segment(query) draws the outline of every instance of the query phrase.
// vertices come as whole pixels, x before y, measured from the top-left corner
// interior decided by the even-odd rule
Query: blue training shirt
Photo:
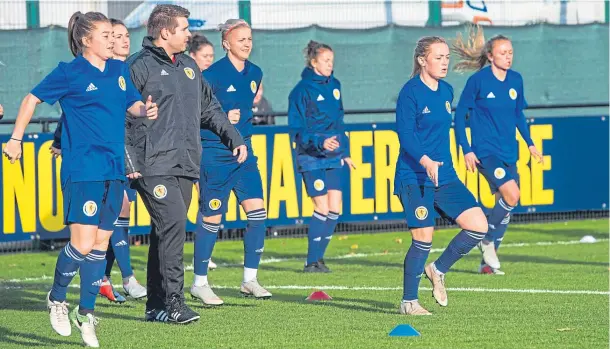
[[[428,186],[435,186],[428,177],[425,168],[418,162],[425,154],[432,160],[445,163],[439,169],[438,181],[439,186],[458,180],[457,175],[454,169],[450,152],[449,135],[452,121],[451,106],[453,99],[453,87],[440,79],[436,92],[432,90],[417,75],[408,81],[402,89],[398,97],[396,113],[396,124],[400,145],[400,151],[396,168],[396,179],[400,179],[403,184],[414,184]]]
[[[320,169],[338,168],[342,166],[341,159],[349,156],[349,141],[345,134],[344,119],[344,112],[341,95],[341,84],[333,75],[326,77],[317,74],[310,68],[305,68],[301,75],[302,79],[291,92],[289,96],[288,121],[292,140],[296,143],[297,163],[299,173]],[[333,136],[337,136],[340,147],[332,152],[323,148],[324,140]]]
[[[142,98],[131,82],[128,66],[122,61],[109,59],[103,72],[89,63],[86,59],[80,55],[68,63],[62,62],[31,91],[32,95],[51,105],[59,101],[63,113],[62,118],[61,144],[62,154],[61,177],[62,185],[68,181],[75,182],[116,180],[125,180],[124,148],[125,144],[125,120],[126,110]]]
[[[465,155],[473,150],[477,157],[482,158],[493,155],[508,163],[516,163],[518,156],[518,144],[516,140],[516,127],[528,145],[533,145],[523,111],[527,106],[523,90],[523,80],[520,74],[512,70],[508,70],[504,81],[498,80],[493,73],[491,67],[487,66],[474,74],[469,78],[460,98],[456,111],[455,122],[456,138]],[[466,124],[465,119],[468,113],[471,131],[472,147],[468,143],[465,130]]]
[[[231,110],[236,109],[240,109],[240,119],[238,123],[234,125],[242,136],[250,152],[252,151],[251,142],[251,138],[253,131],[253,125],[252,123],[254,98],[262,80],[263,74],[261,69],[256,65],[246,60],[244,69],[241,72],[236,69],[227,56],[216,62],[203,72],[204,79],[211,85],[214,94],[220,103],[224,111],[227,113]],[[203,159],[208,161],[233,162],[237,160],[232,154],[232,150],[227,149],[225,145],[221,143],[219,136],[209,130],[201,130],[201,136],[202,144],[205,149],[203,152]]]

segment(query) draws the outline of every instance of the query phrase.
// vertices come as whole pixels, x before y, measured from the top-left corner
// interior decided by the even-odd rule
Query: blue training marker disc
[[[404,324],[403,324],[396,326],[389,334],[389,336],[420,336],[420,333],[416,330],[410,325]]]

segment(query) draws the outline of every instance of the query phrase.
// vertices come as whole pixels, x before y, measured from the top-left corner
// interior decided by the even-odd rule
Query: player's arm
[[[68,82],[62,65],[60,64],[23,99],[16,119],[14,129],[10,139],[3,150],[3,152],[9,159],[12,163],[21,158],[22,152],[22,141],[24,133],[34,114],[36,106],[44,101],[52,105],[68,93]]]
[[[30,122],[35,110],[36,106],[43,102],[38,98],[30,93],[23,99],[15,123],[14,129],[10,138],[3,150],[4,155],[7,156],[12,164],[21,158],[22,152],[22,140],[26,128]]]
[[[475,107],[476,97],[478,93],[478,88],[474,78],[472,77],[468,79],[468,80],[464,89],[461,94],[455,114],[454,119],[454,128],[457,142],[462,148],[465,159],[466,166],[468,171],[474,172],[478,163],[480,163],[478,159],[472,150],[466,134],[466,117]]]
[[[56,129],[54,132],[53,138],[53,142],[51,146],[56,149],[61,149],[61,136],[63,125],[63,113],[59,121],[58,121]]]
[[[519,90],[517,99],[516,118],[516,126],[519,132],[524,140],[528,146],[530,153],[539,163],[543,163],[544,159],[542,153],[540,153],[534,144],[531,138],[524,111],[527,107],[527,103],[524,95],[523,82],[521,81],[520,89]]]
[[[231,124],[226,114],[222,109],[220,104],[214,95],[210,86],[203,78],[202,80],[202,103],[201,128],[205,128],[209,129],[220,137],[221,141],[228,149],[232,150],[234,155],[238,157],[238,162],[246,161],[247,151],[243,138],[236,128]]]
[[[61,156],[61,136],[63,125],[64,119],[64,115],[63,112],[57,124],[56,130],[54,131],[53,138],[53,142],[50,148],[50,151],[53,156],[53,157],[58,158],[57,157]]]
[[[141,98],[141,93],[144,89],[148,75],[148,70],[143,60],[136,60],[129,63],[129,79],[126,79],[127,87],[127,93],[126,106],[127,113],[125,121],[125,165],[127,177],[133,179],[141,177],[140,171],[141,167],[140,159],[138,156],[138,149],[143,150],[143,142],[138,144],[135,134],[136,122],[132,114],[127,110],[138,103],[142,103]]]
[[[416,133],[416,102],[412,92],[407,89],[403,89],[400,94],[397,102],[396,115],[396,124],[400,147],[408,154],[415,159],[425,168],[429,178],[436,185],[438,185],[438,168],[444,163],[432,160],[428,155],[426,155],[422,146]]]
[[[338,120],[338,125],[341,136],[341,141],[344,145],[343,146],[343,151],[342,158],[349,168],[353,169],[357,168],[351,159],[351,155],[350,142],[349,137],[345,134],[344,110],[342,101],[342,97],[339,102],[340,102],[340,116]],[[340,90],[340,83],[339,88]]]
[[[416,103],[409,90],[405,89],[401,92],[397,101],[396,116],[396,125],[400,146],[405,152],[419,162],[426,156],[419,140],[416,134]]]
[[[308,102],[308,96],[304,91],[295,89],[289,96],[288,121],[292,141],[298,144],[309,154],[322,155],[324,154],[324,145],[325,137],[321,136],[309,131],[306,126],[306,110]]]
[[[455,125],[454,127],[456,136],[456,141],[461,147],[465,155],[472,152],[466,133],[466,117],[469,113],[469,111],[475,108],[475,103],[477,92],[476,84],[472,76],[467,82],[464,89],[461,94],[456,110],[454,119]]]
[[[516,102],[516,127],[528,146],[529,147],[534,145],[530,135],[529,129],[524,112],[528,105],[525,98],[524,93],[523,84],[521,80],[521,82]]]

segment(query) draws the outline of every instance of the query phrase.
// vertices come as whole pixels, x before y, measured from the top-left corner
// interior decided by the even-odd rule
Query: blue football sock
[[[493,235],[494,239],[494,243],[496,251],[498,250],[500,245],[503,240],[505,234],[509,223],[510,221],[511,215],[510,213],[506,215],[506,216],[496,228]]]
[[[110,239],[110,241],[116,260],[121,272],[123,280],[133,275],[133,270],[131,265],[130,256],[129,233],[129,218],[125,218],[119,217],[115,223],[115,229]]]
[[[321,255],[322,237],[326,228],[327,216],[314,211],[309,224],[308,235],[308,247],[307,260],[306,264],[309,265],[319,260]]]
[[[424,242],[413,239],[404,261],[404,281],[403,300],[408,301],[413,301],[418,299],[418,289],[421,277],[424,271],[425,263],[428,257],[432,244],[428,242]]]
[[[243,237],[244,251],[244,268],[258,269],[264,248],[264,243],[266,231],[266,220],[267,216],[264,208],[262,209],[258,209],[247,212],[248,225]]]
[[[195,275],[204,276],[208,274],[208,267],[217,238],[217,235],[221,224],[210,223],[202,221],[200,225],[198,225],[195,235],[194,252],[194,271]]]
[[[485,233],[474,232],[466,230],[462,230],[454,237],[440,257],[435,261],[435,265],[438,271],[444,274],[461,258],[467,254],[473,248],[485,237]]]
[[[319,259],[323,259],[327,248],[331,240],[336,227],[338,222],[339,214],[335,212],[329,212],[327,217],[326,224],[326,228],[322,237],[320,245]]]
[[[95,301],[99,291],[102,281],[106,264],[106,258],[105,260],[106,251],[93,250],[86,256],[85,260],[80,269],[80,273],[81,283],[79,309],[86,310],[93,311],[95,306]]]
[[[490,241],[495,241],[496,237],[496,231],[500,226],[510,212],[515,208],[507,204],[506,204],[502,198],[499,198],[495,205],[490,212],[488,216],[489,231],[485,237],[485,240]]]
[[[115,257],[112,246],[110,241],[109,247],[106,254],[106,263],[105,274],[106,278],[110,279],[113,266],[114,263],[116,258]]]
[[[67,288],[70,283],[76,274],[81,264],[84,263],[85,256],[73,247],[71,243],[68,243],[60,252],[56,264],[53,286],[50,295],[50,300],[61,302],[66,300]]]

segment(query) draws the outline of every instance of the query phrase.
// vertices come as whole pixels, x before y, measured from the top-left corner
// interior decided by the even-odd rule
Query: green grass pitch
[[[208,275],[225,305],[215,308],[204,308],[187,294],[193,278],[192,269],[186,272],[186,290],[188,303],[201,313],[201,321],[185,326],[143,322],[144,301],[129,300],[123,305],[111,304],[103,298],[98,298],[96,313],[100,320],[98,335],[102,348],[436,348],[609,348],[608,221],[604,219],[510,226],[499,255],[506,276],[477,275],[480,255],[476,249],[455,265],[446,278],[449,306],[441,309],[432,299],[428,280],[422,279],[419,302],[434,314],[428,317],[407,317],[397,313],[402,294],[402,272],[404,256],[411,242],[408,232],[353,235],[336,234],[327,253],[327,265],[333,270],[331,274],[305,274],[301,272],[306,251],[306,238],[276,238],[267,240],[259,275],[259,281],[273,293],[273,299],[264,301],[242,298],[238,289],[241,281],[243,245],[240,241],[218,242],[213,259],[220,267]],[[50,287],[57,253],[0,255],[0,349],[33,347],[82,348],[79,332],[74,328],[71,337],[65,338],[55,334],[50,325],[45,305],[45,295]],[[146,246],[132,247],[133,265],[138,279],[145,283]],[[436,232],[429,261],[434,260],[455,234],[456,228]],[[398,324],[410,324],[421,333],[421,337],[389,337],[388,333]],[[318,288],[333,296],[332,302],[310,303],[304,299]],[[78,301],[78,287],[72,287],[67,294],[71,309]],[[194,246],[188,243],[185,247],[185,264],[190,265]],[[597,243],[578,243],[585,234],[599,239]],[[79,285],[77,276],[72,285]],[[119,283],[119,273],[113,277]]]

